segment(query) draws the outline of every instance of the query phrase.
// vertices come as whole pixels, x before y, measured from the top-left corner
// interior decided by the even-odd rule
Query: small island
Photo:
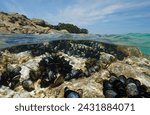
[[[87,34],[88,32],[88,30],[83,28],[80,28],[75,25],[71,24],[60,23],[57,25],[52,25],[45,21],[41,19],[35,19],[37,18],[30,19],[26,16],[18,13],[12,13],[0,12],[0,32],[3,33],[14,33],[31,34],[45,34],[53,32],[61,32],[78,33],[82,33]]]

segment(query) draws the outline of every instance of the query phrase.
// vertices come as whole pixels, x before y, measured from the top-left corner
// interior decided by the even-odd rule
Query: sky
[[[134,33],[150,33],[150,0],[0,0],[0,11],[7,12],[17,12],[21,14],[23,14],[30,18],[38,18],[46,20],[47,22],[51,24],[56,25],[60,22],[65,23],[71,23],[80,27],[81,28],[85,28],[89,30],[89,33],[100,34],[113,34]]]

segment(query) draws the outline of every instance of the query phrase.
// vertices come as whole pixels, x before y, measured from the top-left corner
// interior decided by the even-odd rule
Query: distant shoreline
[[[82,28],[81,29],[75,25],[71,24],[60,23],[57,25],[52,25],[45,21],[41,19],[35,19],[37,18],[29,19],[27,16],[19,14],[20,13],[12,13],[0,12],[0,33],[10,33],[33,34],[45,34],[53,32],[67,33],[65,32],[74,33],[78,33],[76,34],[82,33],[87,34],[89,30]]]

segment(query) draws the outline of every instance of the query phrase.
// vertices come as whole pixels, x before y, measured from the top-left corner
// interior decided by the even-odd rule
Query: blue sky
[[[86,28],[88,29],[90,33],[107,34],[131,33],[150,33],[150,0],[0,0],[0,11],[9,12],[17,12],[25,15],[29,17],[30,18],[40,18],[45,20],[51,24],[57,24],[60,22],[68,23],[72,23],[82,28]]]

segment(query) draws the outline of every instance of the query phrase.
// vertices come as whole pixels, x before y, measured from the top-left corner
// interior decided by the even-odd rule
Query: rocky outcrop
[[[58,40],[50,42],[37,44],[32,44],[17,46],[12,47],[1,50],[0,63],[0,97],[20,97],[18,98],[27,97],[38,97],[42,98],[45,97],[50,98],[77,97],[87,98],[110,97],[150,97],[150,60],[144,57],[138,55],[134,55],[135,49],[131,48],[128,50],[130,48],[123,47],[126,49],[120,50],[116,46],[97,42],[95,41],[86,41],[82,40],[78,41],[66,40]]]
[[[45,20],[37,19],[32,19],[32,20],[28,18],[24,15],[23,15],[16,13],[8,13],[0,12],[0,32],[5,33],[21,33],[25,34],[28,33],[26,34],[40,33],[38,34],[45,33],[49,33],[54,31],[57,32],[62,32],[60,31],[59,31],[51,29],[47,22],[43,21]]]

